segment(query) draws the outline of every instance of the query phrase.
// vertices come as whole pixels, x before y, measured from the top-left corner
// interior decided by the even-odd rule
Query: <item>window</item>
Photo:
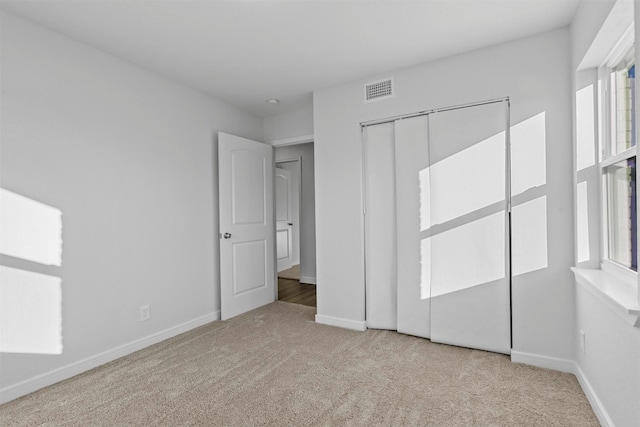
[[[623,39],[600,70],[601,98],[600,106],[601,121],[603,128],[601,134],[601,166],[603,185],[603,209],[604,245],[603,258],[628,270],[637,271],[637,214],[636,191],[636,163],[635,78],[634,52],[631,33],[630,42]]]

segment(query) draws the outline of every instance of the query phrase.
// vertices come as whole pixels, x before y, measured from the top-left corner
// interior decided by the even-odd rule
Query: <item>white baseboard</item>
[[[582,370],[578,364],[574,362],[574,366],[575,370],[574,373],[577,378],[601,425],[605,427],[614,426],[614,424],[596,393]]]
[[[5,403],[40,389],[64,380],[147,347],[195,328],[220,319],[220,310],[208,314],[148,336],[117,347],[73,363],[39,375],[16,384],[0,389],[0,404]]]
[[[574,368],[575,364],[574,361],[567,359],[563,359],[552,357],[535,354],[520,352],[511,350],[511,361],[515,363],[521,363],[539,367],[573,374],[575,370]]]
[[[359,331],[364,331],[367,329],[365,321],[357,321],[351,320],[316,314],[315,319],[316,322],[322,324],[332,326]]]
[[[578,364],[574,360],[563,359],[522,352],[512,351],[511,356],[512,362],[525,364],[574,374],[578,381],[601,425],[605,427],[614,426],[612,421],[607,412],[584,373]]]
[[[302,276],[301,276],[299,281],[301,282],[299,283],[311,284],[315,285],[317,284],[316,277]]]

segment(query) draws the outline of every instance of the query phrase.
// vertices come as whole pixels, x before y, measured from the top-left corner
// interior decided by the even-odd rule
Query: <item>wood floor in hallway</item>
[[[316,307],[316,286],[309,284],[301,284],[298,280],[282,278],[278,277],[278,299],[282,301],[300,304],[313,307]]]

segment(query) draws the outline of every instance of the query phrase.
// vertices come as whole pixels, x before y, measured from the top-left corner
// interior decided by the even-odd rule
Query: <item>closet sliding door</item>
[[[426,233],[430,225],[429,212],[429,194],[428,119],[427,115],[365,127],[363,150],[364,155],[365,195],[366,318],[367,328],[390,329],[403,333],[426,338],[430,338],[430,291],[429,282],[430,248]]]
[[[430,202],[428,120],[427,115],[395,121],[395,158],[396,162],[395,173],[396,191],[397,247],[397,332],[426,338],[430,338],[430,300],[431,296],[430,283],[430,244],[427,233],[430,227]]]
[[[511,345],[510,314],[510,273],[508,196],[509,192],[508,101],[501,101],[439,111],[364,127],[363,149],[365,194],[366,322],[369,328],[390,329],[448,344],[509,354]]]
[[[363,143],[363,162],[365,190],[365,264],[366,289],[365,294],[366,323],[368,328],[396,330],[397,324],[396,296],[397,292],[396,241],[395,175],[396,171],[394,148],[394,122],[364,128]]]
[[[438,112],[429,115],[430,193],[430,226],[428,232],[430,258],[431,320],[431,341],[509,354],[511,345],[510,328],[510,282],[508,202],[508,101]]]

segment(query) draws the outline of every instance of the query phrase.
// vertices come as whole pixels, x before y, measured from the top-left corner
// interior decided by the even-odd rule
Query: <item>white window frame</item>
[[[598,69],[598,95],[599,151],[600,155],[599,164],[601,180],[601,222],[600,226],[601,232],[601,268],[606,271],[632,279],[637,282],[638,278],[637,272],[609,258],[609,207],[608,203],[609,191],[606,175],[606,168],[614,164],[636,156],[636,165],[638,161],[638,144],[636,139],[636,145],[619,153],[613,153],[614,140],[612,142],[612,123],[615,118],[610,103],[610,76],[613,69],[623,61],[634,48],[634,24],[627,29]],[[636,183],[638,174],[636,166]],[[638,212],[638,202],[635,210]],[[637,64],[637,57],[633,60]]]

